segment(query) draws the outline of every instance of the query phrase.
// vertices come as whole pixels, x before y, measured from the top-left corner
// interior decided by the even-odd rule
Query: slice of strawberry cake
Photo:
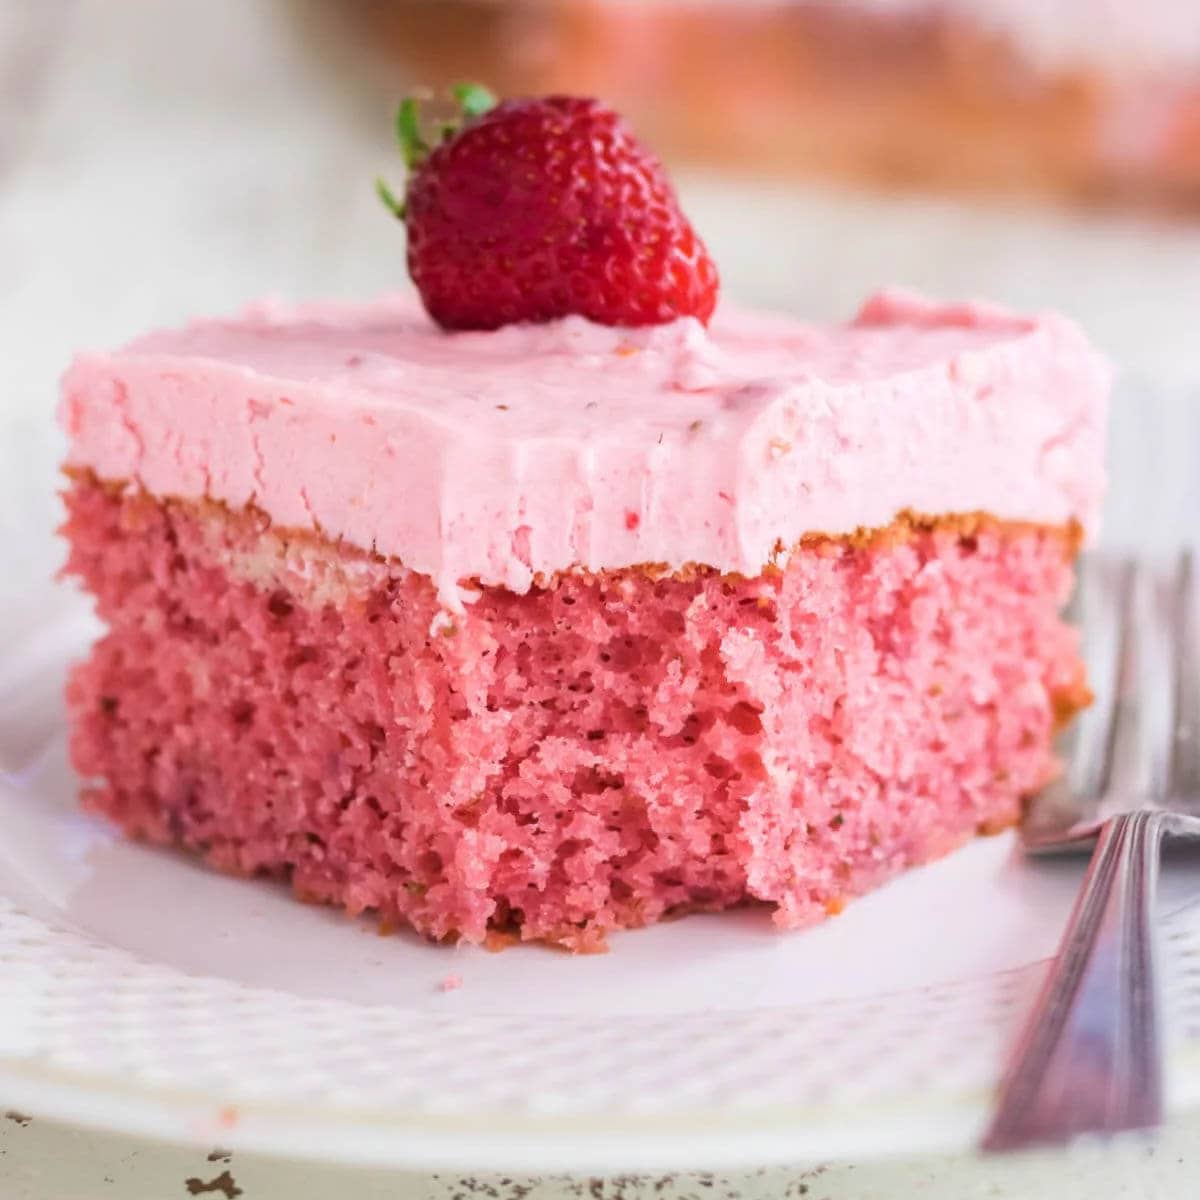
[[[356,305],[264,308],[145,337],[115,353],[79,357],[65,378],[60,416],[67,432],[69,570],[93,593],[108,630],[69,683],[73,757],[89,804],[137,836],[190,848],[226,871],[287,876],[299,893],[448,940],[518,936],[592,950],[612,928],[643,925],[680,910],[765,902],[783,927],[804,926],[900,871],[1018,819],[1022,799],[1053,775],[1052,733],[1087,697],[1073,632],[1060,619],[1075,552],[1100,502],[1107,367],[1067,320],[881,293],[848,324],[823,327],[724,309],[705,327],[716,274],[673,202],[639,220],[637,172],[665,188],[654,162],[609,136],[610,165],[571,183],[589,197],[612,184],[628,199],[619,236],[570,240],[554,252],[567,277],[551,288],[536,244],[518,251],[501,320],[485,321],[486,286],[454,288],[453,268],[425,261],[423,299],[442,288],[438,325],[407,295]],[[478,131],[500,146],[581,136],[607,112],[595,105],[545,120],[546,101],[522,101],[470,116],[460,134],[416,159],[405,211],[414,256],[438,241],[414,226],[420,184],[443,186],[437,216]],[[622,257],[645,231],[662,263],[641,281]],[[570,255],[610,257],[602,300]],[[625,286],[638,323],[619,319]],[[557,210],[572,200],[543,180]]]

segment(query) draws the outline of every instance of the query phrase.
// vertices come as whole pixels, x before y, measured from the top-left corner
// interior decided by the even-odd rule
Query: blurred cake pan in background
[[[1200,14],[1188,0],[862,0],[355,0],[346,7],[398,68],[398,80],[441,86],[465,78],[483,78],[506,94],[562,90],[606,96],[669,158],[713,162],[744,169],[973,192],[1040,193],[1076,201],[1149,201],[1174,207],[1200,207]]]

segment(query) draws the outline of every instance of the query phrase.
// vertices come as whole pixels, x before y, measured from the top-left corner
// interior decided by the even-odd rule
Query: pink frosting
[[[260,506],[280,525],[315,529],[398,559],[434,579],[448,608],[470,598],[472,580],[526,592],[536,577],[579,566],[599,570],[642,563],[699,564],[754,575],[808,532],[838,533],[887,524],[904,508],[931,514],[984,510],[1005,518],[1094,525],[1103,487],[1103,427],[1110,371],[1074,324],[1056,315],[1025,317],[983,305],[940,306],[908,294],[887,291],[872,298],[849,324],[817,328],[780,317],[723,310],[708,332],[692,320],[637,331],[596,326],[582,319],[451,336],[432,327],[409,295],[358,305],[258,306],[237,318],[154,333],[115,353],[81,355],[65,376],[60,418],[71,439],[68,463],[112,480],[136,480],[152,493]]]

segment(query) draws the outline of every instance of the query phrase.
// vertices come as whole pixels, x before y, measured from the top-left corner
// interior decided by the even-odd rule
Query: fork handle
[[[1104,824],[1059,950],[1015,1049],[1001,1086],[994,1118],[982,1144],[986,1151],[1015,1150],[1035,1145],[1060,1144],[1084,1133],[1109,1133],[1158,1125],[1162,1117],[1162,1080],[1153,922],[1153,910],[1163,829],[1160,814],[1142,810],[1115,816]]]

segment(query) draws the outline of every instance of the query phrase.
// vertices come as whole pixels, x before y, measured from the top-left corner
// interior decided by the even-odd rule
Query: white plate
[[[5,499],[8,561],[21,568],[0,583],[0,1107],[118,1131],[306,1157],[408,1168],[610,1172],[860,1159],[875,1153],[966,1150],[979,1134],[1003,1054],[1056,941],[1082,871],[1078,864],[1025,864],[1008,836],[981,841],[850,906],[843,915],[806,934],[777,935],[763,911],[694,917],[614,938],[609,955],[578,958],[534,947],[499,953],[430,946],[411,936],[376,937],[372,925],[294,902],[281,887],[220,877],[179,856],[125,843],[75,808],[59,695],[65,665],[96,631],[83,600],[43,582],[54,559],[47,493],[25,488]],[[1127,396],[1117,415],[1110,537],[1173,541],[1198,511],[1200,409],[1192,397]],[[1169,1105],[1177,1113],[1200,1108],[1200,876],[1185,865],[1167,870],[1163,885],[1169,1002]],[[448,974],[461,975],[461,989],[441,990]]]

